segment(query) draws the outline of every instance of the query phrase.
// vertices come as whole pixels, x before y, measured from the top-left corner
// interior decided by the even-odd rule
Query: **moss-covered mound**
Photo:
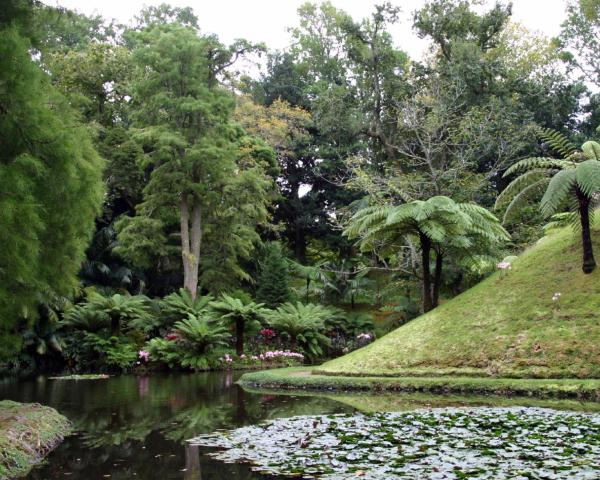
[[[577,235],[568,227],[544,238],[514,261],[511,270],[499,271],[476,286],[430,312],[415,319],[366,347],[317,367],[317,373],[333,375],[406,376],[487,376],[533,378],[600,378],[600,268],[588,276],[581,272],[581,246]],[[596,226],[594,251],[600,256],[600,229]]]
[[[21,477],[27,474],[31,468],[60,443],[71,428],[68,420],[52,408],[36,404],[23,404],[6,400],[0,402],[0,479],[7,479]]]

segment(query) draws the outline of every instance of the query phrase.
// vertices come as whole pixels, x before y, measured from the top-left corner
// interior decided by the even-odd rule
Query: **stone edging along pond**
[[[0,479],[19,478],[27,474],[34,465],[38,463],[51,451],[63,441],[64,437],[71,432],[71,424],[67,419],[52,408],[35,403],[25,404],[5,400],[0,402]]]
[[[531,396],[542,398],[574,398],[600,401],[600,379],[521,379],[485,377],[392,377],[348,376],[333,376],[314,373],[313,367],[295,367],[247,373],[242,376],[238,382],[242,386],[259,388],[324,391],[360,391],[423,392],[444,394],[449,393],[463,393],[484,395]]]

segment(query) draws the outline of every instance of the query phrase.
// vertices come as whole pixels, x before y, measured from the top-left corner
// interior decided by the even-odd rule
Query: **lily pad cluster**
[[[318,416],[304,416],[273,420],[263,424],[204,435],[190,441],[195,444],[212,449],[207,453],[219,460],[230,463],[249,463],[256,470],[266,474],[337,480],[354,478],[373,479],[552,479],[600,479],[600,416],[596,415],[535,408],[497,408],[481,407],[420,410],[406,412]]]
[[[74,375],[69,375],[49,377],[50,380],[89,380],[108,379],[110,375],[104,374],[72,374]]]

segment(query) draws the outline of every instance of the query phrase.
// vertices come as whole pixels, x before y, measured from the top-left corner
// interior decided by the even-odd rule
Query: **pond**
[[[102,380],[53,380],[43,377],[26,381],[5,381],[0,384],[0,399],[42,403],[56,408],[73,422],[76,432],[49,456],[45,464],[35,469],[27,478],[31,480],[66,479],[76,480],[117,479],[249,480],[265,478],[244,465],[222,463],[206,454],[211,451],[188,444],[185,440],[221,429],[230,429],[257,424],[272,419],[304,415],[347,414],[359,411],[403,411],[417,408],[443,406],[483,405],[543,407],[582,411],[600,410],[600,404],[571,401],[537,401],[529,399],[502,399],[474,397],[446,397],[415,395],[308,395],[245,391],[234,383],[239,375],[230,373],[180,374],[141,376],[123,376]]]

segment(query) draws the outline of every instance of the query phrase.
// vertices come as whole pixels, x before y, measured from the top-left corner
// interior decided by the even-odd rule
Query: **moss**
[[[600,378],[600,323],[597,318],[600,307],[600,267],[589,276],[581,272],[581,248],[579,237],[568,227],[544,238],[514,261],[511,270],[496,273],[471,289],[397,329],[368,346],[324,364],[317,370],[323,374],[386,376],[454,376],[532,378]],[[596,226],[595,250],[600,251],[600,228]],[[562,293],[557,302],[551,299],[556,291]]]
[[[600,397],[600,380],[592,379],[533,379],[454,377],[449,376],[433,377],[407,377],[341,376],[321,375],[308,368],[299,367],[248,373],[244,374],[239,381],[240,386],[285,389],[301,389],[315,391],[412,392],[441,393],[518,396],[532,396],[542,398],[574,398],[598,401]]]
[[[0,478],[4,479],[25,476],[33,466],[58,445],[69,432],[71,427],[69,421],[52,408],[36,404],[23,404],[6,400],[0,402]]]

